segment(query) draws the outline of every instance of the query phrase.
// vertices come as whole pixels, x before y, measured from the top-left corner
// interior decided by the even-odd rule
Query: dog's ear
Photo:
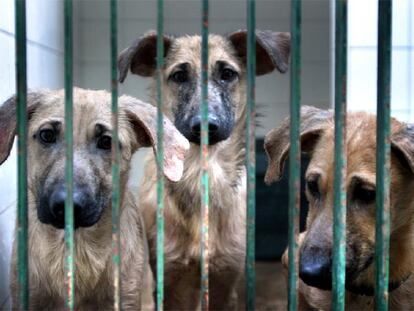
[[[289,63],[290,47],[290,34],[286,32],[277,32],[266,30],[264,31],[256,30],[256,75],[263,75],[271,72],[276,69],[283,74],[287,71]],[[247,30],[241,30],[231,33],[228,37],[235,49],[238,55],[246,65],[247,61]]]
[[[391,140],[391,148],[394,153],[402,162],[407,164],[408,168],[414,173],[414,126],[412,123],[411,125],[407,125],[403,127],[403,129],[392,135]]]
[[[268,166],[265,177],[265,182],[268,184],[281,178],[283,173],[284,163],[288,156],[290,145],[290,119],[286,118],[280,126],[272,130],[266,135],[264,145],[265,150],[268,157]],[[304,106],[301,110],[301,119],[300,134],[301,148],[302,152],[311,152],[313,149],[322,132],[329,126],[329,120],[331,120],[333,116],[332,111],[324,110],[308,106]]]
[[[134,128],[139,146],[144,147],[151,147],[152,145],[155,155],[158,151],[157,138],[157,111],[155,107],[149,104],[127,96],[121,96],[120,102],[125,110],[126,114]],[[188,140],[180,133],[169,119],[164,116],[164,174],[170,181],[178,181],[181,179],[183,171],[183,163],[186,153],[190,146]]]
[[[7,159],[11,151],[16,133],[16,96],[12,96],[1,105],[0,106],[0,165],[4,163]],[[40,104],[43,93],[39,92],[31,92],[27,94],[27,116],[29,120],[31,115],[35,110]]]
[[[123,50],[120,54],[118,58],[119,81],[122,83],[125,79],[129,70],[134,74],[146,77],[150,77],[155,73],[156,67],[157,43],[157,34],[155,31],[151,31],[134,41],[131,46]],[[164,57],[166,56],[171,45],[172,37],[164,35]]]

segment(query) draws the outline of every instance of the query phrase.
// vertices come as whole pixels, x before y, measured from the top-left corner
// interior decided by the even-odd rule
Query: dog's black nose
[[[215,116],[210,114],[208,118],[209,136],[209,144],[212,145],[226,138],[224,134],[225,134],[221,128],[219,119]],[[197,143],[200,143],[201,131],[201,116],[197,115],[191,119],[190,123],[191,135],[190,141]]]
[[[76,228],[80,226],[88,226],[92,225],[96,222],[94,220],[91,224],[91,219],[94,213],[93,212],[94,205],[91,199],[88,191],[83,187],[74,187],[73,194],[74,217],[75,227]],[[66,191],[64,187],[57,187],[51,194],[49,198],[49,207],[51,216],[51,224],[55,226],[56,228],[63,229],[65,224],[65,201],[67,196]]]
[[[199,136],[201,132],[201,116],[198,115],[191,119],[190,125],[192,133]],[[217,133],[219,129],[219,122],[218,118],[212,115],[209,115],[208,122],[209,129],[209,133],[210,135],[214,134],[213,135]]]
[[[300,259],[299,270],[299,275],[302,280],[309,286],[316,287],[323,290],[330,290],[332,286],[331,269],[331,261],[330,256],[325,255],[318,251],[309,251],[305,254],[301,253]]]

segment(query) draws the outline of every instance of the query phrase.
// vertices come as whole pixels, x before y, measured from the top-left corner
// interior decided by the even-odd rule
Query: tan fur
[[[113,308],[113,271],[111,241],[111,209],[110,200],[112,179],[111,174],[111,156],[110,152],[103,156],[85,151],[85,145],[93,139],[95,124],[100,123],[111,129],[111,97],[108,92],[84,90],[76,88],[73,95],[74,101],[74,176],[92,187],[102,183],[109,199],[109,204],[96,224],[88,228],[78,228],[75,232],[75,306],[76,310],[107,310]],[[64,269],[65,257],[64,231],[42,223],[38,219],[36,209],[36,192],[45,173],[51,181],[63,178],[65,159],[63,152],[45,151],[33,137],[42,125],[51,120],[64,121],[64,91],[45,91],[29,95],[30,118],[28,130],[28,191],[29,235],[28,244],[30,301],[29,310],[59,310],[64,308],[64,299],[66,290]],[[120,225],[121,247],[121,290],[122,309],[137,310],[141,309],[141,293],[143,278],[144,249],[143,226],[136,199],[127,188],[131,156],[139,147],[154,144],[155,122],[155,108],[126,95],[119,99],[119,138],[122,145],[120,169],[121,177],[121,204]],[[175,147],[177,158],[167,161],[166,175],[175,179],[181,177],[180,164],[180,157],[188,143],[173,127],[169,121],[166,124],[166,136]],[[17,243],[15,239],[13,249],[11,287],[14,307],[18,307],[17,277],[16,260]],[[0,119],[0,126],[9,123],[8,128],[13,127],[13,122],[7,119],[7,113],[14,114],[10,109]],[[171,154],[172,148],[166,143],[166,154]],[[0,158],[5,158],[4,153],[8,151],[2,148]],[[13,141],[8,141],[10,148]]]
[[[398,282],[410,276],[401,286],[389,293],[389,309],[394,310],[410,310],[414,308],[412,297],[414,290],[413,262],[414,250],[414,174],[410,167],[413,160],[408,152],[404,153],[406,157],[403,161],[397,157],[398,153],[393,152],[391,158],[391,180],[390,197],[391,227],[390,250],[390,282]],[[351,245],[360,251],[359,256],[354,258],[347,247],[347,263],[352,262],[358,264],[361,259],[372,254],[373,246],[375,242],[375,203],[367,205],[360,206],[350,199],[352,177],[359,176],[364,182],[375,186],[376,168],[376,117],[371,114],[362,113],[349,113],[347,119],[347,185],[348,197],[347,220],[347,245]],[[308,242],[319,240],[319,244],[327,243],[328,247],[332,247],[332,207],[334,171],[334,126],[332,118],[327,118],[325,113],[323,119],[318,120],[318,128],[312,126],[312,131],[321,131],[319,136],[311,150],[311,160],[306,173],[307,178],[310,174],[317,172],[321,174],[320,190],[327,199],[320,204],[307,192],[307,196],[310,206],[307,221],[307,231],[301,234],[299,240],[300,247]],[[314,309],[323,310],[331,310],[331,292],[308,286],[300,279],[299,284],[300,310]],[[393,149],[399,149],[414,150],[413,137],[406,136],[404,142],[397,137],[407,129],[407,125],[392,118],[392,141]],[[346,291],[346,310],[363,310],[374,309],[374,298],[370,296],[362,296]],[[355,283],[362,283],[374,286],[375,282],[374,265],[372,262],[368,268],[362,271],[355,280]],[[288,255],[286,250],[281,261],[287,270]],[[324,231],[311,230],[315,225],[322,229],[321,222],[325,222]],[[269,143],[276,135],[274,131],[266,137]],[[302,141],[302,145],[306,143],[306,136]],[[318,111],[313,117],[321,116]],[[407,146],[410,140],[411,147]],[[270,177],[273,172],[268,172]],[[305,119],[305,125],[309,121]],[[273,146],[274,150],[278,147]]]
[[[236,104],[236,126],[230,138],[209,148],[210,213],[209,218],[210,301],[212,309],[228,310],[235,308],[235,285],[244,266],[245,248],[245,172],[243,163],[244,157],[244,122],[245,82],[243,73],[238,87],[233,93]],[[200,187],[201,171],[199,146],[192,144],[184,165],[184,174],[182,180],[176,184],[167,183],[165,201],[165,273],[166,309],[195,310],[199,300],[200,274]],[[149,158],[146,163],[146,169],[140,192],[140,204],[143,208],[144,217],[150,248],[152,265],[155,272],[156,228],[155,218],[156,206],[156,179],[154,158]],[[200,72],[200,36],[187,37],[178,38],[166,60],[166,68],[163,74],[165,78],[177,62],[188,62]],[[221,36],[209,35],[209,64],[215,64],[218,59],[227,61],[240,70],[244,70],[239,60],[233,55],[231,46]],[[164,84],[163,93],[165,100],[165,114],[171,115],[172,90]],[[154,84],[151,89],[152,98],[156,99]]]

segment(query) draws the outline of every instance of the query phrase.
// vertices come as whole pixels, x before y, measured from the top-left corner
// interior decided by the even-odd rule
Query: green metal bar
[[[346,143],[346,97],[347,63],[347,0],[336,1],[335,59],[335,153],[334,208],[334,217],[333,237],[334,241],[333,256],[332,292],[333,310],[344,310],[345,304],[345,267],[346,263],[345,259],[346,245],[346,172],[347,165],[346,156],[347,152]]]
[[[27,194],[27,111],[26,107],[27,97],[27,78],[26,71],[27,67],[26,58],[26,0],[15,0],[16,59],[17,121],[18,151],[18,202],[17,231],[18,247],[17,251],[18,259],[17,265],[18,273],[19,309],[28,310],[29,300],[28,259],[27,245],[28,237],[28,222],[27,205],[28,201]]]
[[[255,0],[247,0],[247,29],[248,33],[247,38],[247,109],[246,120],[247,124],[246,129],[246,150],[247,186],[247,208],[246,237],[247,241],[246,262],[246,291],[247,297],[246,306],[246,310],[255,310],[255,219],[255,194],[256,180],[255,175],[256,171],[255,146],[255,118],[256,114],[255,101],[255,86],[256,64],[256,50],[255,19]]]
[[[289,259],[288,296],[288,308],[290,311],[297,310],[298,302],[298,265],[299,261],[298,252],[299,223],[300,207],[300,188],[301,160],[300,137],[300,113],[301,91],[301,0],[292,0],[291,5],[291,41],[292,45],[291,56],[291,62],[290,117],[290,140],[289,163],[289,228],[288,232],[289,244],[288,255]]]
[[[73,196],[73,53],[72,4],[72,0],[65,0],[64,5],[64,21],[65,43],[65,61],[64,65],[65,69],[65,136],[66,158],[65,177],[66,189],[65,212],[65,243],[66,247],[65,264],[66,286],[65,307],[68,310],[74,310],[75,296],[75,268],[74,223]]]
[[[158,311],[163,310],[164,294],[164,178],[163,174],[164,160],[164,137],[163,116],[162,112],[163,108],[163,100],[162,87],[163,79],[162,72],[164,65],[164,0],[158,0],[157,5],[158,14],[157,17],[157,74],[157,134],[157,143],[158,151],[156,156],[157,168],[157,251],[156,263],[157,267],[157,277],[156,281],[157,291],[157,299],[156,303]]]
[[[202,92],[201,111],[201,136],[200,153],[202,169],[201,182],[201,306],[203,311],[208,311],[209,307],[209,224],[209,186],[208,163],[209,156],[208,151],[209,137],[208,114],[208,47],[209,25],[209,4],[208,0],[202,0],[202,23],[201,27],[202,39],[202,60],[201,69]]]
[[[391,68],[392,34],[392,0],[379,0],[378,25],[378,69],[377,92],[377,126],[376,183],[377,187],[376,206],[376,235],[375,258],[376,276],[375,299],[375,309],[382,311],[388,310],[388,296],[389,262],[390,218],[390,126]]]
[[[111,32],[110,36],[111,52],[111,84],[112,106],[111,104],[113,130],[112,131],[112,257],[114,269],[113,281],[114,289],[114,310],[121,310],[121,254],[120,231],[120,153],[118,129],[118,88],[117,65],[117,56],[118,52],[117,43],[118,38],[117,25],[117,0],[110,0],[110,22]]]

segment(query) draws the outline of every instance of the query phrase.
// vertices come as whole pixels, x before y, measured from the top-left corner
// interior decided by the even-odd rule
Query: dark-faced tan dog
[[[73,133],[74,141],[74,198],[75,250],[75,309],[80,310],[111,310],[113,305],[113,271],[111,245],[111,128],[111,95],[104,91],[74,89],[73,97],[74,105]],[[65,159],[64,130],[64,91],[42,91],[28,94],[28,194],[29,238],[28,242],[30,301],[29,310],[62,310],[65,290],[64,264],[65,260],[64,225],[64,205],[66,194],[64,179]],[[137,205],[137,200],[127,188],[131,156],[138,148],[152,146],[156,149],[156,111],[154,107],[128,96],[121,96],[119,100],[119,136],[121,152],[121,213],[120,217],[122,304],[123,309],[139,310],[141,306],[140,297],[141,293],[144,252],[143,225]],[[183,160],[189,142],[165,119],[165,176],[175,182],[182,176]],[[0,107],[0,164],[6,160],[12,147],[16,129],[16,104],[14,96]],[[12,291],[14,308],[18,308],[16,257],[17,244],[15,240],[12,263]]]
[[[299,265],[301,304],[301,309],[331,310],[332,240],[333,230],[334,140],[334,125],[332,112],[305,106],[302,110],[302,116],[300,132],[302,149],[310,154],[311,160],[306,172],[306,195],[309,202],[309,213],[307,219],[307,231],[300,235],[300,261]],[[347,170],[346,177],[347,199],[346,274],[346,310],[365,310],[374,308],[374,283],[375,208],[376,192],[376,117],[370,114],[360,112],[347,114]],[[391,309],[401,309],[412,310],[414,306],[412,296],[414,292],[414,218],[414,126],[391,119],[391,184],[390,211],[391,215],[389,301]],[[287,119],[282,125],[268,134],[265,140],[265,148],[269,157],[269,165],[266,177],[267,183],[279,179],[289,150],[289,124]],[[285,266],[287,261],[287,253],[284,257]]]
[[[227,36],[209,35],[208,95],[209,115],[209,179],[210,185],[209,254],[210,264],[209,268],[210,308],[214,310],[230,310],[235,308],[235,285],[244,267],[245,255],[245,203],[246,197],[244,164],[246,81],[246,31],[238,31]],[[188,36],[176,37],[164,36],[165,54],[165,66],[162,70],[164,106],[166,115],[171,118],[178,129],[191,143],[190,151],[185,159],[183,179],[177,183],[166,182],[165,213],[165,308],[169,310],[196,310],[200,296],[200,180],[201,174],[200,149],[201,53],[201,36]],[[129,70],[135,74],[152,78],[151,95],[154,105],[156,100],[155,77],[156,33],[150,32],[137,40],[132,46],[122,52],[119,58],[119,66],[121,81],[125,79]],[[287,71],[290,46],[290,34],[268,31],[257,31],[257,75],[267,74],[276,69],[281,72]],[[155,163],[153,158],[147,161],[147,168],[140,192],[147,195],[141,201],[150,248],[152,269],[155,273],[156,227],[156,184]]]

